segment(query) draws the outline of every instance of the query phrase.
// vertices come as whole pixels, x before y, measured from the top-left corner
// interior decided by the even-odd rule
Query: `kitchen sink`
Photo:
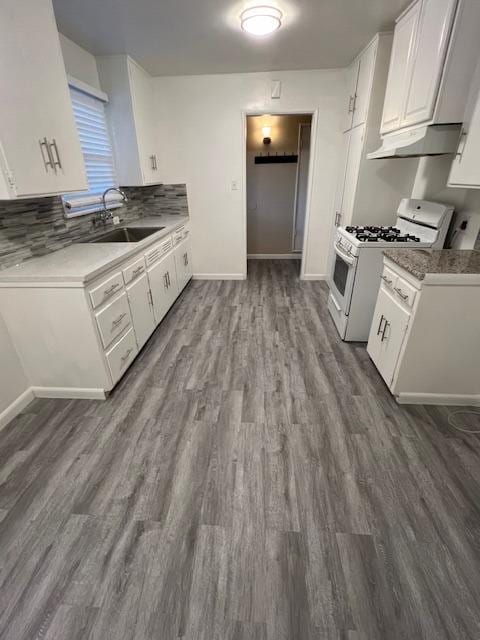
[[[153,228],[147,227],[121,227],[123,228],[115,229],[95,239],[87,241],[93,243],[124,243],[137,242],[165,228],[163,227],[157,227]]]

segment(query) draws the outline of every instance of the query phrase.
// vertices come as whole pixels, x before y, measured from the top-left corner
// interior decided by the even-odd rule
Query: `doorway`
[[[246,120],[246,198],[247,220],[247,259],[292,259],[300,261],[303,250],[309,179],[312,114],[265,114],[261,115],[247,115]]]

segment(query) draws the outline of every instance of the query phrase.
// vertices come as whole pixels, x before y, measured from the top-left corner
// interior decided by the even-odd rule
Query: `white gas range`
[[[342,339],[346,341],[367,341],[379,287],[383,261],[383,250],[394,246],[400,248],[443,248],[453,212],[453,207],[443,204],[414,199],[402,199],[397,212],[397,219],[394,227],[339,227],[334,242],[334,252],[333,271],[330,282],[330,293],[328,301],[328,308]]]

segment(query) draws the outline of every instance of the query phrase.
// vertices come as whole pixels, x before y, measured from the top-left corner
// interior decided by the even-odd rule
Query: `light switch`
[[[281,96],[281,81],[277,80],[273,80],[272,83],[271,98],[274,99],[279,99]]]
[[[231,184],[231,190],[233,191],[237,191],[239,189],[238,182],[237,180],[233,180]]]

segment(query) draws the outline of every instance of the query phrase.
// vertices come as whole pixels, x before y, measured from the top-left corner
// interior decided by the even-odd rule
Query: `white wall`
[[[84,82],[97,89],[101,89],[100,84],[95,57],[90,53],[60,33],[59,36],[66,72],[78,80]]]
[[[0,414],[25,391],[29,386],[28,382],[10,338],[3,320],[0,314]]]
[[[163,151],[163,170],[165,183],[186,182],[192,226],[194,274],[240,277],[245,276],[246,250],[244,199],[245,145],[242,112],[273,113],[296,111],[300,113],[318,110],[318,124],[316,132],[316,155],[313,161],[313,184],[311,214],[305,253],[305,274],[324,277],[327,272],[327,262],[330,239],[333,200],[340,143],[340,105],[344,90],[344,72],[340,70],[315,70],[307,71],[157,78],[154,82],[157,102],[159,146]],[[282,81],[282,96],[278,101],[270,98],[271,82],[274,78]],[[238,190],[232,190],[232,181],[237,182]]]

